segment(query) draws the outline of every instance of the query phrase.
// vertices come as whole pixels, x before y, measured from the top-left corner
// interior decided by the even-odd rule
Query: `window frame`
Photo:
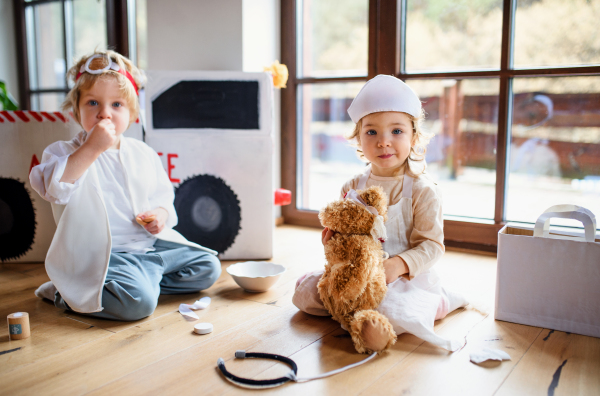
[[[59,88],[31,89],[29,74],[29,69],[30,61],[28,57],[27,30],[25,15],[27,7],[50,3],[61,3],[63,15],[63,40],[65,64],[69,65],[68,52],[66,49],[67,41],[66,26],[64,22],[66,3],[73,0],[33,0],[29,1],[21,0],[13,0],[14,4],[14,13],[16,37],[17,58],[17,62],[19,73],[19,82],[20,110],[31,110],[31,97],[33,94],[54,93],[69,93],[69,88]],[[107,43],[108,47],[118,52],[127,57],[129,56],[128,0],[106,0],[106,13]],[[69,86],[65,80],[65,87]]]
[[[516,77],[547,77],[600,75],[600,66],[587,66],[514,69],[512,60],[513,32],[517,0],[504,0],[503,8],[501,52],[500,68],[496,70],[406,73],[404,65],[404,45],[403,40],[406,17],[406,0],[369,0],[369,28],[368,77],[297,78],[297,56],[296,18],[297,0],[281,2],[281,61],[289,67],[288,89],[282,90],[281,101],[281,165],[281,187],[292,191],[292,204],[281,208],[285,223],[315,227],[320,227],[316,211],[296,208],[297,186],[297,158],[298,150],[297,95],[300,84],[365,81],[379,74],[390,74],[402,79],[441,79],[498,78],[500,83],[498,117],[495,200],[494,217],[492,221],[480,220],[463,221],[444,218],[445,244],[453,247],[492,252],[497,251],[497,233],[506,223],[505,215],[508,169],[508,145],[511,135],[512,105],[512,79]]]

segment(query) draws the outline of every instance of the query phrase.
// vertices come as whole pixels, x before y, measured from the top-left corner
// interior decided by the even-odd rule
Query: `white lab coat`
[[[47,254],[45,264],[48,275],[63,298],[74,311],[85,313],[98,312],[102,311],[102,292],[108,268],[112,244],[108,216],[94,163],[77,182],[60,191],[55,188],[63,173],[69,156],[84,142],[87,134],[81,131],[73,140],[53,143],[44,152],[41,164],[33,168],[30,177],[32,187],[45,199],[51,202],[57,229]],[[171,227],[177,225],[177,217],[173,205],[173,189],[171,183],[165,184],[166,175],[156,152],[144,143],[132,138],[121,137],[120,154],[134,215],[153,209],[151,201],[156,201],[155,197],[162,194],[165,204],[160,206],[166,208],[170,215],[163,231],[155,236],[159,239],[190,246],[216,255],[217,252],[189,241]]]

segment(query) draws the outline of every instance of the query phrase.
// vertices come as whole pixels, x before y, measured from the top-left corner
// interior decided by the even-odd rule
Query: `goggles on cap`
[[[105,57],[101,54],[96,54],[91,56],[80,69],[76,76],[75,81],[77,81],[84,72],[95,75],[102,74],[110,70],[114,71],[126,77],[132,84],[136,93],[139,97],[138,89],[134,79],[131,74],[127,71],[123,69],[115,62],[107,56],[108,64],[104,68],[100,69],[90,69],[91,62],[95,59]]]

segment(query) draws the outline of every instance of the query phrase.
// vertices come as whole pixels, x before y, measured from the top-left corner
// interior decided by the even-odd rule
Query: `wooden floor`
[[[0,394],[60,395],[83,394],[200,394],[204,395],[249,393],[315,395],[396,394],[409,395],[600,395],[600,339],[493,320],[493,313],[484,315],[474,310],[458,310],[436,324],[436,332],[449,337],[467,336],[467,345],[461,351],[451,354],[407,334],[400,335],[396,344],[389,352],[362,366],[333,377],[302,384],[293,383],[269,390],[255,391],[238,388],[224,380],[216,368],[217,358],[224,358],[229,370],[241,376],[257,378],[276,378],[289,370],[286,365],[260,360],[236,361],[233,357],[235,350],[267,352],[290,356],[299,366],[299,376],[308,376],[332,370],[364,358],[354,352],[351,341],[332,319],[302,314],[291,302],[295,281],[304,272],[323,267],[323,254],[319,230],[287,226],[276,228],[274,261],[289,268],[274,288],[265,293],[253,294],[242,291],[225,271],[215,285],[203,293],[175,296],[161,296],[158,307],[153,315],[141,321],[129,323],[99,320],[63,311],[34,296],[33,291],[48,278],[42,264],[0,264],[0,316],[19,311],[29,312],[32,336],[27,340],[9,341],[6,325],[0,331]],[[496,257],[448,251],[436,266],[446,285],[493,309]],[[193,322],[186,321],[177,310],[180,303],[191,303],[203,295],[213,297],[208,310],[198,311],[200,321],[214,324],[214,333],[202,336],[193,334]],[[477,365],[469,362],[469,352],[484,347],[502,349],[509,353],[513,360]],[[225,261],[224,268],[233,263]]]

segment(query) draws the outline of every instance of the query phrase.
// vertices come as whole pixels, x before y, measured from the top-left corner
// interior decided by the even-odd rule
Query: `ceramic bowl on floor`
[[[261,262],[249,261],[235,264],[228,267],[227,271],[233,278],[238,285],[247,291],[252,292],[264,292],[274,285],[280,277],[287,269],[282,265],[268,262]]]

